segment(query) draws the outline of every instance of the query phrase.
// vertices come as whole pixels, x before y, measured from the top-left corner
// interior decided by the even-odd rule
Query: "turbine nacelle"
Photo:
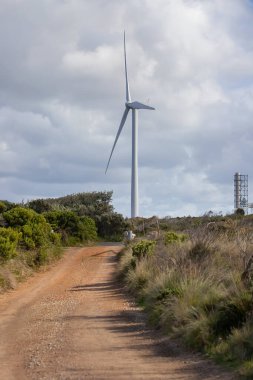
[[[125,104],[127,108],[134,109],[143,109],[154,110],[156,109],[152,107],[144,104],[137,101],[133,101],[135,102],[126,102]]]

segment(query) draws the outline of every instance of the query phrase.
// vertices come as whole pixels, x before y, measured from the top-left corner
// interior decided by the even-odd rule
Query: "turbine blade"
[[[154,110],[156,109],[152,107],[139,102],[137,101],[133,101],[135,102],[128,103],[128,107],[134,109],[143,109]]]
[[[126,100],[127,102],[131,102],[130,90],[129,88],[128,77],[127,68],[126,51],[126,45],[125,30],[124,33],[124,54],[125,68],[125,72],[126,88]]]
[[[111,152],[108,162],[105,172],[105,175],[108,169],[113,152],[119,137],[126,120],[129,110],[129,109],[127,106],[126,108],[123,115],[122,120],[121,120],[119,128],[114,142]]]

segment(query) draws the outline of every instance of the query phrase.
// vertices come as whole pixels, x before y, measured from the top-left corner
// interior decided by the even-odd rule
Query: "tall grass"
[[[240,234],[240,227],[233,223],[224,226],[213,226],[205,226],[188,232],[188,239],[172,239],[171,244],[165,237],[160,237],[152,256],[140,258],[136,264],[129,248],[126,256],[122,255],[119,266],[128,289],[135,294],[142,303],[149,316],[150,322],[171,336],[178,338],[187,345],[205,353],[218,360],[237,368],[240,374],[247,378],[253,379],[253,276],[248,264],[250,263],[250,252],[253,252],[252,235],[253,231]],[[247,273],[247,281],[244,280],[245,269]]]

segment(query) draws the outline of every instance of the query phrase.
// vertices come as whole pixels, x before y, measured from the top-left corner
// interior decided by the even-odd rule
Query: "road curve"
[[[126,297],[114,277],[117,251],[121,250],[121,246],[105,245],[96,247],[68,249],[63,258],[48,271],[37,274],[21,285],[15,290],[0,296],[0,379],[10,380],[37,379],[136,379],[209,380],[230,380],[235,378],[230,374],[221,372],[220,368],[196,355],[183,353],[176,346],[164,341],[145,326],[144,315]]]

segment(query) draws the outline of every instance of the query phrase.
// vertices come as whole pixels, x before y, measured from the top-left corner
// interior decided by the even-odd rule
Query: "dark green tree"
[[[45,212],[50,211],[53,209],[53,205],[47,200],[43,199],[38,199],[30,201],[27,204],[28,208],[30,208],[37,212],[37,213],[41,213]]]
[[[243,208],[237,208],[235,212],[236,215],[240,216],[244,216],[245,214],[245,212]]]
[[[104,238],[112,238],[118,240],[122,240],[123,234],[123,233],[127,228],[127,224],[125,220],[121,214],[115,213],[106,213],[99,216],[98,215],[95,219],[98,230],[99,237],[100,236]]]

